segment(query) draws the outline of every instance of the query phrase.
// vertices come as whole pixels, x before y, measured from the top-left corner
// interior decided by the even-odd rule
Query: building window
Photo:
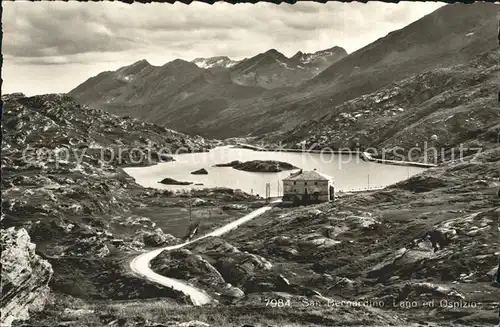
[[[307,182],[305,182],[304,185],[307,185]]]
[[[295,182],[294,180],[293,185],[296,185],[296,181]]]
[[[318,185],[318,182],[315,182],[315,185]]]

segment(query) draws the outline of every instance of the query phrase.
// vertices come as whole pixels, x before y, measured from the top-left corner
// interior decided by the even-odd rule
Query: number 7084
[[[280,298],[278,299],[272,298],[274,299],[265,298],[264,301],[266,306],[275,307],[290,307],[291,305],[290,299],[284,299]]]

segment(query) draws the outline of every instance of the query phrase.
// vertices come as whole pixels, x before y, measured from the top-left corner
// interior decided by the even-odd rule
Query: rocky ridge
[[[84,83],[70,93],[80,102],[91,104],[119,115],[130,115],[178,127],[179,130],[218,138],[235,137],[243,135],[254,136],[293,129],[306,120],[319,118],[346,102],[377,91],[392,84],[425,72],[467,63],[476,57],[497,47],[498,21],[496,4],[479,2],[472,4],[452,4],[444,6],[401,29],[391,33],[331,64],[318,75],[311,79],[300,60],[293,60],[273,49],[243,61],[232,67],[230,71],[216,73],[199,68],[193,63],[176,61],[175,65],[170,64],[157,68],[150,67],[145,64],[138,64],[138,68],[124,67],[121,71],[105,73]],[[118,77],[129,71],[135,72],[141,67],[146,67],[138,73],[131,74],[128,81]],[[304,81],[301,85],[289,86],[300,80]],[[149,81],[148,75],[157,76]],[[303,58],[300,52],[295,59]],[[157,75],[151,72],[162,69]],[[142,107],[146,102],[149,111]]]
[[[55,94],[27,97],[21,94],[3,95],[2,144],[2,228],[2,241],[8,242],[2,252],[2,266],[13,268],[20,279],[2,275],[2,280],[11,281],[2,292],[2,310],[9,321],[23,317],[26,308],[36,305],[45,293],[47,282],[56,297],[67,294],[91,301],[109,299],[122,300],[143,298],[149,296],[169,296],[184,304],[184,298],[176,292],[142,280],[125,269],[128,257],[147,248],[177,244],[180,239],[164,232],[151,218],[167,210],[181,218],[185,218],[182,208],[189,205],[187,195],[165,190],[148,189],[140,186],[119,167],[133,165],[151,165],[161,160],[173,160],[153,155],[149,158],[140,158],[141,152],[160,153],[199,151],[209,148],[211,143],[199,137],[190,137],[157,125],[145,123],[132,118],[121,118],[102,111],[78,105],[68,96]],[[205,210],[227,200],[255,198],[244,194],[215,193],[205,190],[198,190],[194,194],[205,203],[199,210]],[[26,242],[36,243],[36,256],[34,247]],[[48,280],[51,265],[52,279]],[[134,152],[138,157],[128,156]],[[176,226],[185,223],[183,219]],[[30,273],[37,274],[32,279]],[[116,154],[121,150],[122,157]]]
[[[400,159],[409,159],[406,151],[416,146],[441,149],[435,156],[429,153],[429,162],[434,163],[458,156],[460,144],[472,148],[478,148],[479,144],[497,141],[499,129],[496,90],[496,79],[500,68],[498,61],[500,53],[497,49],[483,54],[466,64],[426,72],[393,84],[373,93],[364,95],[334,107],[329,112],[318,119],[307,121],[290,131],[266,136],[260,139],[263,143],[280,143],[287,148],[342,149],[371,149],[379,156],[385,155],[388,160],[398,155]],[[420,153],[411,158],[413,161],[424,160],[425,153]],[[379,149],[386,149],[382,155]]]
[[[234,82],[241,85],[250,86],[259,86],[268,89],[297,86],[303,82],[308,80],[319,74],[322,70],[346,56],[347,52],[342,48],[337,46],[330,49],[318,51],[314,53],[302,53],[301,51],[289,58],[275,49],[271,49],[265,52],[248,59],[242,60],[231,68],[231,75]]]
[[[294,86],[316,75],[330,64],[346,55],[342,48],[335,48],[288,58],[274,49],[239,62],[235,62],[226,57],[198,58],[190,62],[178,59],[159,67],[149,64],[145,59],[111,72],[104,72],[87,80],[69,93],[77,102],[99,108],[120,116],[131,116],[154,122],[159,122],[181,131],[192,134],[204,130],[216,120],[224,110],[239,104],[243,105],[252,98],[264,96],[269,88],[277,88]],[[216,127],[222,131],[229,126],[222,128]],[[237,127],[230,127],[236,131]]]
[[[231,60],[231,59],[226,56],[215,56],[217,57],[203,58],[197,58],[191,61],[191,62],[195,63],[198,67],[208,69],[226,69],[231,67],[239,63],[240,61]]]

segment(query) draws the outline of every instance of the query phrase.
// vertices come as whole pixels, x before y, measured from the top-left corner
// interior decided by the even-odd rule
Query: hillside
[[[447,149],[444,153],[439,152],[437,158],[428,158],[432,162],[450,157],[454,148],[458,154],[460,144],[464,144],[472,148],[480,141],[496,142],[498,136],[500,116],[497,97],[500,51],[494,50],[478,56],[466,64],[461,64],[447,68],[435,69],[403,80],[381,89],[376,92],[359,97],[332,108],[328,113],[317,119],[304,122],[289,132],[277,133],[263,137],[261,141],[275,143],[282,142],[286,147],[327,148],[362,148],[386,149],[386,155],[391,155],[390,150],[398,147],[407,151],[416,145]],[[423,159],[424,153],[414,155],[413,160]]]
[[[186,199],[169,192],[142,188],[112,164],[101,166],[94,153],[83,153],[83,163],[46,161],[24,162],[20,156],[27,143],[15,135],[22,123],[29,120],[32,126],[26,139],[34,146],[55,149],[76,143],[64,138],[54,138],[58,143],[44,143],[42,135],[51,122],[61,126],[62,133],[81,133],[83,116],[120,123],[122,119],[100,111],[78,106],[69,97],[54,95],[26,98],[21,95],[11,95],[3,98],[5,105],[3,132],[5,136],[2,152],[2,188],[3,226],[23,227],[27,230],[39,254],[52,265],[53,274],[49,285],[57,300],[40,313],[33,313],[28,323],[51,325],[69,320],[75,326],[115,325],[132,326],[163,324],[181,326],[172,321],[200,320],[213,326],[276,325],[287,323],[329,325],[355,325],[456,326],[488,325],[496,322],[497,288],[491,283],[498,263],[498,254],[494,245],[498,239],[498,200],[496,193],[500,176],[500,155],[497,140],[475,139],[484,149],[481,155],[450,162],[379,191],[342,196],[334,203],[298,208],[278,208],[233,231],[223,238],[208,238],[181,251],[160,255],[153,269],[165,275],[185,279],[211,293],[230,282],[239,295],[219,294],[218,316],[213,317],[213,306],[194,310],[182,304],[182,295],[140,280],[123,269],[129,259],[146,246],[159,246],[180,241],[158,229],[152,220],[155,211],[164,219],[166,209],[186,208]],[[130,120],[131,126],[124,129],[120,126],[101,128],[107,139],[139,128],[147,138],[155,138],[157,126]],[[290,305],[279,310],[266,304],[266,299],[289,301]],[[348,300],[372,304],[355,306],[330,304]],[[205,193],[205,201],[219,201]],[[434,308],[423,305],[434,300]],[[408,309],[409,300],[418,304]],[[425,237],[426,232],[432,232],[431,240]],[[151,297],[163,297],[160,302]]]
[[[241,104],[238,110],[222,112],[221,119],[229,126],[239,126],[241,131],[239,135],[229,131],[223,134],[214,128],[206,133],[216,133],[217,137],[227,136],[231,137],[248,135],[255,136],[292,129],[307,120],[321,117],[345,102],[376,91],[407,78],[429,71],[466,63],[485,52],[492,51],[498,47],[498,5],[489,3],[475,3],[470,5],[462,4],[447,5],[398,31],[392,33],[341,59],[312,80],[286,92],[265,94],[251,103]],[[417,55],[422,55],[423,60],[414,60]],[[399,54],[394,56],[393,49],[398,49]],[[438,43],[446,44],[446,47],[437,46]],[[372,57],[381,59],[373,62]],[[411,38],[406,35],[416,35]],[[365,67],[359,70],[355,67]],[[437,33],[436,29],[444,32]]]
[[[113,72],[104,72],[84,82],[69,93],[78,103],[87,104],[117,115],[136,117],[150,122],[161,123],[168,127],[192,134],[198,134],[198,131],[203,131],[204,124],[216,121],[220,112],[229,107],[234,101],[247,101],[247,99],[257,97],[266,90],[258,87],[246,87],[233,83],[228,70],[210,70],[199,68],[196,64],[181,60],[175,60],[160,67],[152,66],[144,60],[117,70]]]
[[[412,74],[419,69],[427,70],[434,67],[464,62],[477,54],[491,49],[492,44],[497,43],[498,17],[498,5],[487,3],[479,2],[472,5],[454,4],[442,7],[430,14],[399,30],[393,31],[386,36],[353,53],[347,58],[331,66],[310,82],[311,85],[331,82],[336,80],[340,81],[349,76],[360,78],[369,74],[380,83],[384,83],[389,72],[385,71],[388,66],[398,69],[391,71],[390,81],[403,79],[408,73]]]
[[[252,128],[244,122],[250,118],[242,114],[225,117],[228,123],[241,125],[242,135],[246,132],[256,135],[293,128],[306,120],[320,117],[345,102],[376,91],[398,81],[435,69],[443,69],[454,65],[467,63],[478,55],[498,48],[498,4],[477,2],[473,4],[452,4],[444,6],[417,21],[370,44],[336,62],[313,79],[300,85],[294,92],[274,98],[265,98],[255,106],[246,109],[245,112],[251,112],[251,120],[258,129]]]
[[[297,62],[303,67],[307,67],[310,69],[312,68],[318,74],[326,68],[336,62],[347,56],[348,54],[345,49],[338,46],[331,47],[333,48],[318,51],[314,53],[303,53],[302,51],[298,51],[295,55],[290,58],[291,61]]]
[[[158,122],[182,131],[218,138],[261,135],[272,132],[292,129],[307,120],[321,117],[345,102],[376,91],[397,82],[425,72],[466,63],[481,54],[497,48],[498,20],[498,4],[477,2],[473,4],[449,4],[413,23],[378,40],[342,58],[342,51],[335,47],[323,53],[339,53],[331,58],[338,60],[315,77],[311,76],[304,79],[306,74],[299,67],[309,60],[314,71],[315,55],[297,54],[291,58],[287,58],[275,49],[240,62],[231,67],[231,77],[224,76],[225,82],[217,87],[209,82],[196,84],[198,88],[181,88],[180,84],[192,79],[197,79],[206,72],[194,64],[184,62],[183,66],[188,71],[187,76],[169,86],[158,86],[154,97],[150,86],[137,86],[135,91],[123,86],[99,87],[101,83],[107,84],[116,81],[116,72],[108,72],[84,83],[69,93],[80,103],[89,103],[121,115],[130,115],[151,120],[160,114],[164,115]],[[175,120],[174,110],[178,114],[180,110],[201,123],[197,124],[192,121]],[[295,86],[280,87],[300,80],[302,84]],[[164,79],[173,80],[167,71],[161,75]],[[135,102],[133,94],[145,94]],[[111,89],[117,89],[116,94],[112,94]],[[282,77],[273,80],[274,75]],[[197,90],[202,85],[203,92]],[[221,95],[221,89],[227,92]]]
[[[172,296],[173,303],[185,301],[176,292],[142,281],[123,268],[128,256],[150,246],[157,246],[179,242],[187,228],[185,209],[190,204],[185,196],[170,191],[142,188],[119,167],[144,166],[173,160],[169,154],[193,151],[205,151],[212,147],[211,141],[198,137],[190,137],[163,127],[134,119],[115,116],[100,110],[78,105],[68,95],[54,94],[26,97],[22,94],[3,95],[2,144],[2,246],[2,265],[2,280],[6,280],[2,302],[2,323],[18,319],[23,312],[39,310],[49,300],[46,284],[50,287],[51,297],[72,296],[91,301],[102,300],[120,300],[163,295]],[[202,190],[194,193],[201,205],[193,210],[193,217],[198,217],[211,210],[213,219],[200,224],[200,229],[210,229],[222,220],[233,219],[246,211],[220,210],[227,202],[255,200],[252,196],[222,189],[218,191]],[[16,253],[25,259],[21,262],[15,262]],[[164,218],[168,209],[168,219]]]
[[[500,173],[500,152],[497,146],[485,151],[475,158],[471,156],[431,170],[380,191],[345,196],[334,203],[296,209],[278,209],[255,220],[225,237],[222,241],[215,239],[190,247],[193,255],[200,254],[217,268],[225,279],[243,290],[248,295],[239,305],[248,305],[261,296],[311,304],[322,321],[335,321],[335,314],[329,315],[328,301],[365,301],[384,304],[375,308],[369,303],[369,308],[378,313],[393,314],[407,320],[406,325],[413,323],[442,326],[475,325],[487,325],[496,323],[498,285],[492,283],[498,264],[498,233],[499,201],[495,194],[498,189]],[[234,270],[224,264],[241,255],[227,250],[233,247],[267,260],[269,268],[256,263]],[[294,308],[306,314],[312,310],[299,305]],[[383,325],[376,316],[370,325]],[[434,307],[425,306],[426,301],[434,301]],[[433,233],[429,240],[424,236],[427,232]],[[433,250],[434,242],[438,250]],[[416,305],[408,307],[414,301]]]
[[[333,63],[345,57],[347,53],[343,48],[337,47],[312,53],[305,53],[299,52],[292,57],[288,58],[277,50],[273,49],[266,52],[240,62],[231,68],[231,75],[234,82],[238,84],[252,86],[260,86],[269,89],[284,87],[296,86],[312,78],[318,74]]]
[[[345,55],[345,50],[337,47],[312,54],[302,54],[291,59],[274,50],[256,56],[236,63],[227,57],[199,58],[191,62],[175,60],[160,67],[152,66],[145,59],[112,72],[104,72],[84,82],[69,93],[78,103],[91,105],[121,116],[131,116],[152,122],[159,123],[189,134],[215,135],[208,132],[216,129],[223,133],[238,134],[239,127],[225,124],[219,117],[222,112],[227,114],[245,112],[245,107],[270,92],[274,96],[288,91],[286,89],[273,92],[266,89],[297,85],[314,76],[330,64]]]

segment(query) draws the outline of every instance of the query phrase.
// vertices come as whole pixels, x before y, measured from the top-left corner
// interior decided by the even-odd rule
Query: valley
[[[217,54],[192,56],[173,60],[154,66],[147,59],[93,76],[68,92],[28,96],[21,93],[2,94],[2,287],[2,326],[130,327],[391,326],[497,326],[499,310],[500,144],[498,4],[479,2],[444,6],[350,53],[334,40],[314,51],[281,52],[278,46],[244,56],[233,56],[231,41],[221,41]],[[319,186],[325,185],[329,201],[312,204],[282,200],[286,178],[294,178],[288,191],[302,192],[295,179],[303,170],[325,178],[303,179],[305,200],[313,187],[318,201]],[[160,33],[167,40],[174,37],[156,25],[141,35]],[[180,16],[167,23],[170,29],[184,20]],[[109,37],[113,29],[93,27]],[[167,45],[195,46],[189,41]],[[44,44],[46,53],[55,50]],[[299,7],[305,13],[313,7]]]

